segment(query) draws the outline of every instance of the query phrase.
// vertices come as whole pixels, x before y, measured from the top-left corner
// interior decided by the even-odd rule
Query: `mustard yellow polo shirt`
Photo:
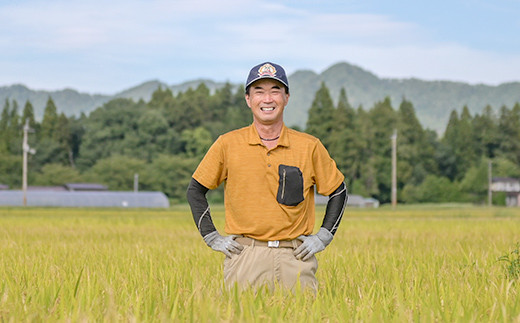
[[[303,234],[312,234],[315,218],[314,184],[319,194],[330,195],[344,181],[344,177],[337,168],[336,164],[320,141],[311,135],[293,130],[284,126],[276,147],[270,150],[262,144],[254,124],[250,126],[229,132],[219,137],[208,151],[193,175],[194,179],[209,189],[215,189],[225,180],[225,233],[230,234],[239,234],[263,241],[274,240],[291,240]]]

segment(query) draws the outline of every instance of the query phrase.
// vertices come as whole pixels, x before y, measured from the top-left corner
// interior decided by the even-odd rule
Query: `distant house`
[[[365,198],[360,195],[356,195],[350,194],[348,196],[347,205],[348,207],[371,208],[375,208],[379,207],[379,201],[373,198]],[[315,196],[315,204],[322,205],[323,205],[327,204],[329,197],[321,195],[316,193]]]
[[[368,207],[378,208],[380,203],[377,199],[373,198],[365,198],[365,206]]]
[[[0,184],[0,190],[8,190],[9,188],[9,186],[4,184]]]
[[[373,198],[366,198],[360,195],[351,195],[353,194],[349,195],[348,196],[347,206],[354,207],[367,208],[375,208],[379,207],[379,201]]]
[[[104,185],[96,183],[67,183],[67,184],[56,186],[28,186],[27,189],[29,191],[108,191],[108,187]]]
[[[96,183],[68,183],[63,186],[69,191],[108,191],[108,187],[104,185]]]
[[[494,192],[506,192],[506,206],[520,206],[520,180],[514,178],[506,177],[494,177],[492,179],[491,190]]]
[[[27,191],[45,191],[50,192],[48,191],[56,192],[60,192],[67,191],[67,189],[63,186],[28,186],[27,189]]]

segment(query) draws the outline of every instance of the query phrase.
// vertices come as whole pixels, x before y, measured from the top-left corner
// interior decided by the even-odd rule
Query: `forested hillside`
[[[49,97],[52,97],[55,104],[58,110],[68,116],[79,116],[82,112],[87,113],[100,106],[111,99],[112,97],[108,95],[101,95],[82,93],[72,89],[67,89],[56,91],[33,90],[20,84],[10,86],[0,87],[0,99],[2,102],[6,100],[12,101],[16,101],[21,104],[29,101],[33,107],[35,118],[41,120],[46,103]]]
[[[357,108],[361,106],[368,110],[382,98],[389,97],[396,105],[404,99],[413,102],[417,116],[423,126],[440,134],[444,132],[451,111],[456,110],[461,114],[463,106],[467,106],[472,115],[479,113],[488,105],[492,106],[497,113],[502,106],[513,106],[516,102],[520,102],[520,83],[506,83],[495,86],[482,84],[472,85],[460,82],[444,81],[427,81],[413,78],[403,79],[389,79],[381,78],[372,73],[361,68],[347,63],[337,63],[319,74],[309,71],[299,71],[289,77],[292,94],[287,120],[288,124],[305,125],[308,110],[313,99],[313,96],[324,82],[329,89],[335,103],[342,89],[346,89],[351,105]]]
[[[8,184],[12,189],[21,187],[22,125],[25,119],[35,131],[29,135],[29,145],[37,150],[35,155],[29,157],[29,185],[60,185],[70,182],[94,182],[106,184],[112,190],[132,190],[134,173],[139,173],[140,190],[161,190],[174,200],[183,201],[187,185],[196,166],[213,141],[222,133],[251,124],[252,118],[244,99],[244,88],[228,84],[213,91],[202,83],[195,89],[189,89],[174,95],[171,89],[159,87],[148,101],[123,98],[112,99],[88,115],[68,116],[58,111],[52,97],[48,98],[41,123],[35,119],[32,101],[20,103],[14,100],[5,100],[0,117],[0,184]],[[344,88],[334,101],[326,84],[322,83],[313,98],[304,130],[320,138],[346,176],[350,193],[375,197],[384,203],[390,200],[391,162],[390,134],[397,128],[398,158],[398,197],[401,202],[438,202],[457,201],[481,203],[486,200],[488,160],[493,160],[494,176],[520,177],[520,104],[497,107],[486,106],[480,113],[471,113],[466,106],[453,108],[443,137],[439,138],[435,131],[425,129],[417,117],[413,102],[405,97],[397,105],[388,97],[383,97],[371,107],[354,107]],[[221,199],[218,190],[211,198]]]
[[[341,89],[346,89],[351,105],[357,108],[361,105],[366,111],[383,98],[389,97],[392,103],[397,104],[404,98],[414,103],[417,117],[423,126],[440,134],[444,132],[451,111],[456,110],[461,114],[463,106],[467,106],[471,114],[479,114],[486,105],[492,106],[497,114],[502,106],[511,106],[520,101],[520,82],[507,83],[494,86],[481,84],[471,85],[466,83],[445,81],[428,81],[416,79],[390,79],[382,78],[362,68],[346,63],[338,63],[319,73],[312,71],[297,71],[288,76],[291,87],[291,97],[286,114],[287,125],[304,128],[314,95],[323,82],[328,88],[336,105]],[[48,96],[52,97],[59,113],[63,112],[67,117],[78,116],[82,113],[88,114],[105,103],[116,98],[127,98],[137,102],[141,99],[148,103],[152,95],[159,87],[170,89],[175,96],[180,92],[184,92],[190,88],[194,89],[203,82],[212,94],[227,84],[205,79],[200,79],[174,85],[170,85],[157,80],[146,82],[112,95],[106,95],[82,93],[69,89],[58,91],[34,91],[22,85],[14,85],[0,88],[0,102],[7,100],[15,100],[21,104],[29,100],[34,108],[36,119],[41,121]],[[239,86],[232,83],[232,89],[236,90]]]

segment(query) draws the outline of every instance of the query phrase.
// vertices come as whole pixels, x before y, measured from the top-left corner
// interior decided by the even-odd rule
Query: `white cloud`
[[[228,33],[244,40],[270,41],[278,38],[287,41],[302,34],[306,34],[330,40],[348,37],[355,39],[379,39],[395,33],[407,32],[411,30],[407,24],[391,21],[387,17],[374,15],[336,14],[318,14],[289,8],[282,5],[261,1],[247,2],[231,0],[219,1],[135,1],[86,2],[70,1],[24,2],[3,8],[1,17],[8,31],[27,36],[30,41],[27,46],[48,48],[53,46],[60,50],[67,50],[107,44],[148,44],[173,43],[177,40],[186,41],[181,35],[190,35],[209,40],[215,30],[203,27],[216,27],[221,33],[218,38],[227,39]]]
[[[274,60],[285,65],[289,73],[299,69],[312,69],[318,72],[339,61],[346,61],[370,70],[383,77],[414,77],[432,79],[448,79],[475,82],[496,83],[518,79],[520,72],[520,60],[518,56],[476,50],[459,44],[436,41],[430,36],[435,32],[420,25],[399,20],[389,15],[347,12],[315,12],[303,7],[294,8],[285,3],[256,0],[249,1],[229,0],[216,1],[202,0],[165,0],[67,1],[63,0],[53,1],[32,0],[0,5],[0,83],[28,82],[42,88],[71,86],[89,91],[112,92],[152,78],[158,78],[168,82],[180,82],[201,77],[219,80],[242,81],[249,66],[265,59]]]
[[[167,15],[173,10],[164,10],[160,3],[150,6],[144,2],[134,1],[123,2],[117,1],[103,3],[57,1],[59,2],[31,2],[4,8],[2,18],[9,32],[22,36],[19,40],[27,47],[38,48],[46,50],[58,50],[69,51],[79,49],[86,49],[96,46],[127,44],[136,45],[162,41],[166,38],[165,31],[158,28],[161,20],[170,19],[174,21],[182,22],[183,17],[181,9],[173,11],[176,15]],[[168,37],[175,36],[175,32],[167,32]]]
[[[497,84],[510,81],[519,81],[520,69],[520,56],[502,55],[495,53],[475,50],[454,44],[441,43],[431,45],[419,46],[407,45],[381,48],[375,47],[363,47],[349,48],[351,60],[358,62],[362,66],[371,70],[381,77],[404,78],[414,77],[429,80],[448,80],[475,83]]]

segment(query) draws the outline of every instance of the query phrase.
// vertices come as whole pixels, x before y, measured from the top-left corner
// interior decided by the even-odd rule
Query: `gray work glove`
[[[234,240],[238,235],[222,236],[217,231],[213,231],[205,236],[203,238],[207,245],[213,249],[213,250],[221,252],[225,254],[226,256],[231,258],[232,254],[240,254],[243,249],[243,246]]]
[[[333,238],[333,234],[323,227],[322,226],[316,235],[302,235],[296,238],[304,243],[294,250],[294,254],[296,258],[305,261],[311,258],[315,254],[325,249],[325,247],[329,245]]]

